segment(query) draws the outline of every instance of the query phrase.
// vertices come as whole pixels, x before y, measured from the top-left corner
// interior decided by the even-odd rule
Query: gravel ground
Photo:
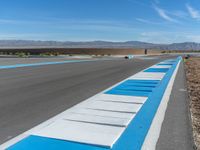
[[[200,57],[194,57],[185,61],[186,75],[187,81],[187,85],[189,96],[191,101],[190,102],[190,108],[192,120],[193,127],[193,131],[194,139],[197,149],[200,150]]]

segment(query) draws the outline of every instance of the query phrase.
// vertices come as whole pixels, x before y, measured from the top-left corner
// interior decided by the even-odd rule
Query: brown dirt
[[[21,52],[34,54],[49,53],[69,54],[74,54],[91,55],[121,55],[136,54],[140,54],[140,55],[144,54],[145,49],[135,49],[131,48],[127,49],[123,48],[119,49],[115,48],[22,48],[20,49],[0,49],[0,52],[13,52],[11,53]],[[163,51],[157,50],[148,50],[148,54],[161,54],[162,52]]]
[[[190,108],[192,120],[193,128],[193,134],[196,147],[200,150],[200,60],[199,56],[198,58],[193,57],[188,60],[187,59],[185,63],[186,73],[187,83],[189,95],[191,101],[190,102]]]

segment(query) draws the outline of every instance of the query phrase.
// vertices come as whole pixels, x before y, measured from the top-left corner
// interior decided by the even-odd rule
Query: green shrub
[[[15,54],[17,55],[17,56],[21,58],[27,57],[27,55],[23,52],[19,52]]]

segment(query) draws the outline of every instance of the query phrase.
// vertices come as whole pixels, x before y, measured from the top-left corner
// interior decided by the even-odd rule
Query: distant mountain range
[[[5,48],[130,48],[145,49],[145,48],[149,49],[168,50],[200,50],[200,43],[190,42],[179,43],[167,44],[156,44],[143,42],[137,41],[117,42],[98,41],[84,42],[73,42],[65,41],[67,42],[49,41],[40,41],[22,40],[0,40],[0,49]]]

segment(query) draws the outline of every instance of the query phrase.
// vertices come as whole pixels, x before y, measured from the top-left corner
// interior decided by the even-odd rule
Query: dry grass
[[[192,117],[193,131],[194,139],[196,147],[200,150],[200,58],[190,58],[190,59],[186,61],[185,65],[186,71],[187,82],[189,95],[191,101],[190,102],[190,109]]]

